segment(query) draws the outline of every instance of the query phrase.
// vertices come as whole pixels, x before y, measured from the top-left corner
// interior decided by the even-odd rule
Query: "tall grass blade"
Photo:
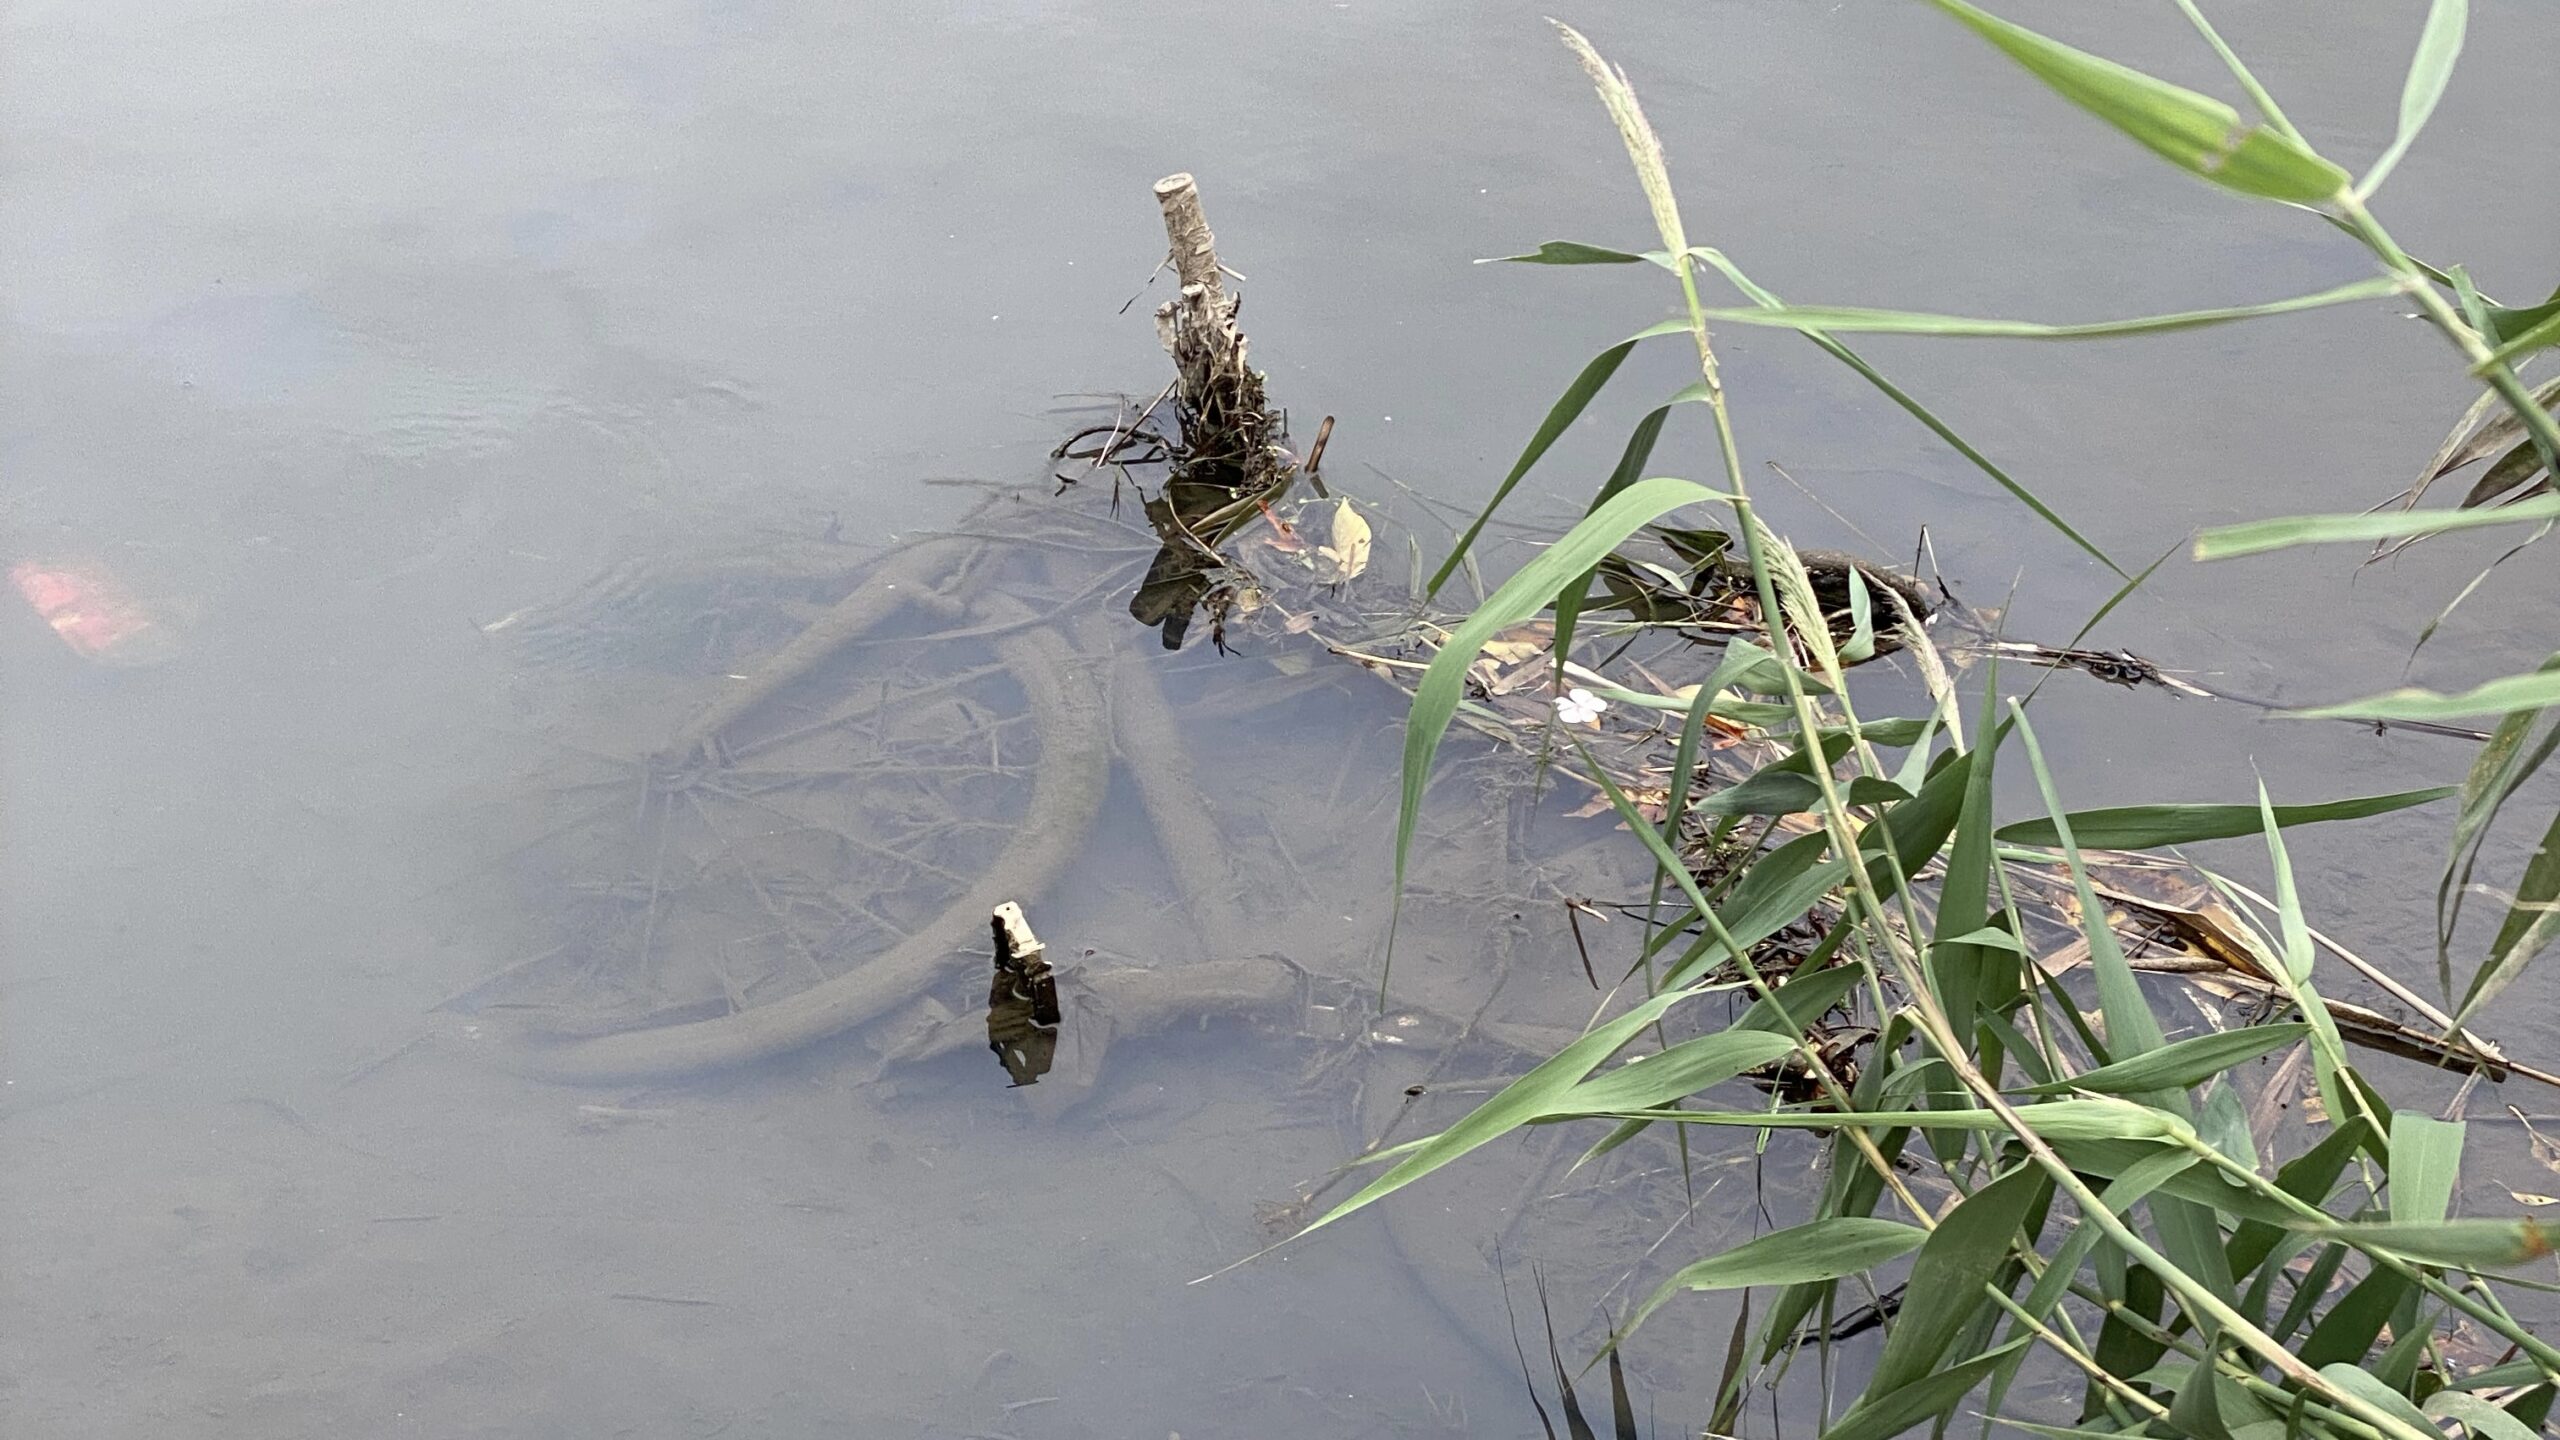
[[[2178,546],[2172,545],[2137,573],[2129,577],[2095,610],[2066,644],[2066,648],[2075,648],[2123,602],[2139,590],[2160,567],[2177,552]]]
[[[1657,1055],[1613,1068],[1582,1082],[1555,1101],[1557,1110],[1597,1112],[1647,1108],[1688,1096],[1795,1052],[1796,1042],[1788,1035],[1739,1028],[1681,1041]]]
[[[1580,1037],[1500,1091],[1443,1132],[1410,1148],[1401,1160],[1369,1184],[1306,1227],[1302,1234],[1318,1230],[1432,1173],[1477,1148],[1527,1124],[1558,1116],[1558,1102],[1605,1060],[1674,1005],[1703,991],[1677,990],[1657,995]]]
[[[2302,909],[2285,839],[2281,832],[2281,820],[2261,778],[2258,785],[2261,826],[2274,871],[2275,893],[2284,974],[2296,987],[2309,983],[2314,961],[2313,945]]]
[[[2485,308],[2486,334],[2494,343],[2502,344],[2560,315],[2560,295],[2536,305],[2523,307],[2503,307],[2490,305]]]
[[[2083,1218],[2051,1256],[2045,1270],[2019,1306],[2026,1316],[2041,1321],[2049,1316],[2081,1274],[2081,1266],[2105,1238],[2102,1229]],[[2196,1166],[2200,1158],[2189,1151],[2178,1150],[2150,1152],[2109,1182],[2100,1193],[2100,1203],[2120,1217],[2161,1186]],[[1985,1430],[1989,1430],[1989,1416],[1997,1415],[2018,1366],[2014,1361],[1999,1371],[1989,1392]],[[2029,1338],[2022,1322],[2013,1327],[2013,1339]]]
[[[2437,959],[2441,992],[2452,998],[2450,948],[2485,835],[2509,796],[2546,762],[2560,742],[2560,724],[2545,728],[2537,744],[2528,751],[2525,737],[2551,714],[2547,711],[2519,710],[2502,717],[2466,775],[2447,860],[2437,888]],[[2560,654],[2554,654],[2539,667],[2543,672],[2560,673]]]
[[[1456,540],[1451,552],[1424,585],[1424,599],[1433,598],[1462,562],[1487,523],[1516,486],[1581,414],[1611,379],[1638,342],[1632,338],[1601,352],[1586,364],[1560,396],[1482,510]]]
[[[2055,843],[2063,850],[2075,888],[2106,1025],[2108,1059],[2127,1059],[2161,1048],[2166,1039],[2127,961],[2089,879],[2080,849],[2024,710],[2012,702],[2012,716],[2025,743],[2028,758],[2056,831]],[[2177,1095],[2174,1103],[2183,1109],[2185,1097]]]
[[[1672,408],[1667,404],[1648,412],[1631,432],[1617,464],[1592,501],[1585,514],[1594,511],[1642,477]],[[1555,625],[1552,648],[1559,693],[1578,621],[1596,572],[1587,568],[1557,595],[1554,603]],[[1678,807],[1675,801],[1670,810],[1676,814]]]
[[[1961,1042],[1973,1042],[1979,1009],[2017,992],[2015,952],[2003,953],[1969,938],[1989,928],[1993,840],[1992,785],[1997,747],[2008,732],[1997,724],[1997,660],[1985,667],[1983,709],[1975,731],[1979,741],[1970,761],[1938,902],[1935,935],[1927,969],[1956,1038]],[[1983,1054],[1984,1072],[1997,1085],[2001,1065],[1993,1054]]]
[[[1797,974],[1773,988],[1771,994],[1755,1000],[1732,1025],[1733,1030],[1764,1030],[1791,1036],[1803,1033],[1809,1024],[1843,1001],[1863,977],[1856,965],[1841,965]]]
[[[2022,1165],[1970,1194],[1946,1215],[1917,1253],[1906,1285],[1904,1304],[1859,1404],[1877,1403],[1935,1370],[1958,1334],[1989,1301],[1984,1289],[2001,1272],[2031,1208],[2050,1190],[2052,1179],[2034,1165]]]
[[[2379,276],[2307,295],[2254,304],[2095,322],[2056,324],[1841,306],[1791,306],[1774,309],[1713,308],[1703,312],[1709,320],[1803,332],[1891,334],[1949,338],[1980,338],[2055,341],[2106,338],[2172,332],[2376,299],[2406,293],[2402,280]]]
[[[2252,1190],[2240,1188],[2214,1168],[2201,1163],[2177,1170],[2155,1187],[2163,1195],[2202,1204],[2242,1222],[2254,1221],[2281,1229],[2296,1229],[2304,1220],[2296,1208]],[[2077,1171],[2104,1177],[2130,1177],[2142,1162],[2168,1152],[2159,1143],[2093,1136],[2056,1138],[2056,1149]],[[2195,1159],[2195,1152],[2182,1147],[2175,1151]]]
[[[2032,1342],[2021,1338],[1930,1374],[1872,1402],[1861,1403],[1820,1434],[1820,1440],[1889,1440],[1926,1420],[1945,1414],[1986,1377]]]
[[[2172,1433],[2200,1440],[2234,1440],[2230,1411],[2240,1408],[2225,1401],[2245,1401],[2245,1394],[2222,1379],[2208,1359],[2187,1364],[2185,1376],[2177,1382],[2165,1426]],[[2164,1378],[2176,1367],[2165,1365],[2153,1373]],[[2254,1420],[2260,1417],[2251,1415],[2244,1418]]]
[[[1499,631],[1534,614],[1571,581],[1643,525],[1686,504],[1727,499],[1721,493],[1669,476],[1640,481],[1600,508],[1522,568],[1456,627],[1426,670],[1409,710],[1401,772],[1401,798],[1395,850],[1394,877],[1399,916],[1413,833],[1434,757],[1464,694],[1465,675],[1483,643]],[[1391,965],[1395,923],[1391,921],[1389,955]]]
[[[2412,1283],[2406,1275],[2378,1268],[2353,1285],[2313,1325],[2296,1354],[2303,1363],[2317,1367],[2364,1357],[2371,1351],[2401,1305],[2411,1298]]]
[[[2221,560],[2310,544],[2379,541],[2560,517],[2560,494],[2545,494],[2494,509],[2417,510],[2279,517],[2212,528],[2198,533],[2191,553],[2199,561]]]
[[[1718,1255],[1691,1264],[1668,1279],[1638,1310],[1628,1325],[1630,1333],[1672,1296],[1685,1291],[1706,1291],[1829,1280],[1864,1271],[1911,1252],[1923,1243],[1929,1233],[1916,1227],[1878,1218],[1845,1216],[1817,1220],[1755,1238]]]
[[[1706,1126],[1828,1131],[1849,1128],[1907,1127],[1922,1130],[2006,1132],[2008,1122],[1990,1110],[1781,1110],[1729,1111],[1657,1109],[1610,1113],[1610,1118],[1640,1118]],[[2111,1096],[2040,1102],[2013,1108],[2015,1113],[2055,1145],[2081,1141],[2187,1145],[2197,1138],[2192,1124],[2164,1110]]]
[[[2436,1427],[2410,1400],[2357,1365],[2345,1363],[2334,1363],[2321,1367],[2322,1376],[2339,1389],[2388,1413],[2394,1418],[2426,1434],[2437,1434]]]
[[[2476,1440],[2536,1440],[2533,1427],[2483,1398],[2459,1390],[2447,1389],[2429,1397],[2421,1409],[2431,1421],[2454,1420],[2465,1426]]]
[[[2454,1017],[2456,1026],[2502,990],[2560,933],[2560,813],[2556,813],[2518,880],[2513,901],[2490,948],[2489,955],[2474,976]]]
[[[1735,942],[1747,949],[1803,915],[1849,877],[1849,861],[1833,856],[1781,880],[1772,876],[1772,883],[1753,884],[1762,877],[1756,868],[1738,885],[1717,913]],[[1666,984],[1686,984],[1730,958],[1726,945],[1710,936],[1694,947],[1666,977]],[[1818,834],[1804,837],[1818,851],[1825,837]]]
[[[2508,365],[2522,356],[2560,344],[2560,313],[2554,313],[2522,330],[2503,342],[2488,356],[2475,363],[2470,370],[2471,375],[2480,376],[2501,365]]]
[[[2332,1128],[2332,1133],[2311,1149],[2282,1165],[2274,1181],[2278,1190],[2314,1207],[2325,1203],[2348,1162],[2362,1148],[2369,1132],[2362,1117],[2349,1117]],[[2254,1273],[2277,1252],[2287,1232],[2285,1226],[2247,1221],[2232,1238],[2227,1259],[2234,1274]]]
[[[2196,803],[2164,803],[2077,811],[2065,817],[2071,834],[2082,847],[2092,849],[2145,849],[2254,834],[2261,829],[2261,810],[2255,805]],[[2276,824],[2284,827],[2372,817],[2434,802],[2458,793],[2455,787],[2432,788],[2317,803],[2273,807]],[[2050,818],[2016,821],[1997,830],[1997,839],[2013,844],[2050,846],[2059,843],[2062,829]]]
[[[2331,1117],[2365,1116],[2378,1128],[2387,1122],[2383,1116],[2362,1103],[2364,1093],[2350,1066],[2335,1021],[2312,978],[2314,955],[2308,925],[2302,911],[2287,847],[2271,800],[2262,781],[2258,787],[2262,832],[2274,874],[2281,955],[2267,955],[2254,934],[2244,929],[2240,935],[2310,1026],[2317,1091]],[[2209,881],[2229,899],[2218,877],[2208,876]]]
[[[2336,198],[2349,182],[2346,172],[2300,143],[2266,126],[2243,126],[2236,111],[2224,103],[2060,43],[1989,14],[1961,0],[1932,0],[2064,97],[2186,171],[2230,190],[2265,198],[2313,203]]]
[[[2499,678],[2451,696],[2411,686],[2360,700],[2287,712],[2298,717],[2436,721],[2475,718],[2560,705],[2560,672],[2541,670]]]
[[[1697,753],[1703,740],[1705,719],[1721,691],[1729,671],[1738,666],[1740,659],[1729,651],[1714,673],[1700,685],[1683,717],[1659,832],[1668,846],[1677,836],[1697,771]],[[1647,912],[1648,945],[1644,956],[1649,963],[1652,953],[1653,927],[1657,922],[1665,877],[1658,868],[1652,879]],[[1559,636],[1563,632],[1560,603]],[[1560,656],[1565,648],[1560,640],[1557,649]],[[1585,584],[1592,572],[1585,571]]]
[[[1900,388],[1850,348],[1818,329],[1798,332],[1860,376],[2058,532],[2120,577],[2126,573],[2105,551],[2063,519],[2057,511],[1965,439],[1936,414]],[[1725,255],[1711,248],[1693,247],[1689,253],[1719,270],[1745,296],[1764,309],[1785,309],[1779,297],[1752,281]]]
[[[2310,1033],[2308,1024],[2285,1022],[2210,1033],[2167,1044],[2160,1049],[2042,1085],[2022,1087],[2024,1094],[2058,1094],[2078,1091],[2129,1096],[2189,1087],[2298,1041]]]
[[[2463,42],[2468,12],[2466,0],[2433,0],[2404,85],[2399,112],[2398,129],[2393,141],[2355,188],[2358,198],[2368,198],[2376,192],[2416,139],[2442,98]]]
[[[2389,1214],[2393,1225],[2432,1224],[2445,1220],[2449,1212],[2467,1126],[2405,1111],[2392,1116],[2389,1134]]]

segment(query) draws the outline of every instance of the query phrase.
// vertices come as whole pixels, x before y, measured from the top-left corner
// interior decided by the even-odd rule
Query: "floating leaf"
[[[1331,522],[1329,543],[1317,548],[1317,580],[1321,585],[1342,583],[1361,575],[1369,565],[1372,545],[1372,528],[1349,498],[1336,500]]]
[[[1536,252],[1478,259],[1475,263],[1523,263],[1553,265],[1578,265],[1642,263],[1646,256],[1570,241],[1550,241],[1542,243]]]

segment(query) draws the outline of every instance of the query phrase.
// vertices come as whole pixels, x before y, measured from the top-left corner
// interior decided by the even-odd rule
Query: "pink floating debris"
[[[9,579],[20,594],[74,653],[94,662],[123,666],[146,666],[168,659],[178,649],[175,635],[106,571],[94,565],[41,563],[23,560],[10,566]]]

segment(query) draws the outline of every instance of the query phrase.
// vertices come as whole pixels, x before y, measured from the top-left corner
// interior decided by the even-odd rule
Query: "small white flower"
[[[1558,719],[1565,724],[1597,724],[1598,718],[1608,707],[1608,702],[1586,689],[1577,687],[1554,700]]]

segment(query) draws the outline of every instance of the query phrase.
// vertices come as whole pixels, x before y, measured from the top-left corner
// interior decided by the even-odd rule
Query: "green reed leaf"
[[[1817,1220],[1755,1238],[1722,1253],[1694,1263],[1669,1278],[1636,1313],[1628,1327],[1630,1331],[1674,1295],[1683,1291],[1706,1291],[1829,1280],[1864,1271],[1911,1252],[1922,1244],[1928,1233],[1916,1227],[1873,1217],[1843,1216]]]
[[[2560,933],[2560,812],[2555,814],[2515,886],[2515,896],[2484,961],[2469,983],[2453,1018],[2456,1028],[2520,974]]]
[[[1464,696],[1465,675],[1483,643],[1499,631],[1538,612],[1571,581],[1643,525],[1687,504],[1729,499],[1723,494],[1675,477],[1656,477],[1638,482],[1586,518],[1521,569],[1455,628],[1426,670],[1409,709],[1402,766],[1400,810],[1396,837],[1394,877],[1399,912],[1412,840],[1430,770],[1448,726]],[[1392,957],[1394,927],[1391,921],[1389,953]]]
[[[2243,126],[2236,111],[2220,101],[2060,43],[1957,0],[1931,0],[1937,6],[1985,38],[2058,93],[2191,174],[2243,194],[2308,204],[2336,198],[2349,184],[2346,171],[2268,126]]]
[[[1983,338],[2051,341],[2107,338],[2172,332],[2405,294],[2405,284],[2396,278],[2377,277],[2310,294],[2254,304],[2095,322],[2056,324],[1841,306],[1790,306],[1773,309],[1718,308],[1704,312],[1712,321],[1807,332],[1896,334],[1945,338]]]
[[[1641,340],[1674,331],[1658,325],[1604,350],[1585,365],[1552,407],[1486,504],[1453,545],[1452,551],[1424,585],[1424,598],[1433,597],[1465,559],[1485,525],[1517,485],[1593,401]]]
[[[1691,1038],[1650,1057],[1621,1065],[1587,1079],[1553,1102],[1555,1113],[1599,1112],[1652,1107],[1702,1091],[1794,1052],[1797,1046],[1790,1036],[1740,1028]]]
[[[2281,945],[2282,976],[2297,993],[2311,980],[2315,954],[2282,830],[2282,822],[2261,778],[2258,787],[2261,832],[2269,851],[2275,882],[2275,900]]]
[[[1732,1028],[1764,1030],[1787,1035],[1801,1034],[1813,1022],[1844,1000],[1864,976],[1855,964],[1839,964],[1823,970],[1796,974],[1774,987],[1770,995],[1756,999],[1734,1023]]]
[[[2522,329],[2504,341],[2487,357],[2470,367],[2470,375],[2480,376],[2499,366],[2508,364],[2530,353],[2560,345],[2560,313],[2553,313]]]
[[[2503,344],[2560,315],[2560,298],[2554,298],[2532,306],[2518,307],[2485,306],[2486,334],[2493,344]],[[2495,396],[2487,397],[2493,404]]]
[[[2536,1440],[2535,1428],[2480,1396],[2448,1388],[2430,1396],[2422,1408],[2429,1421],[2456,1420],[2467,1428],[2475,1440]]]
[[[2547,494],[2493,509],[2417,510],[2279,517],[2212,528],[2199,532],[2191,552],[2198,561],[2221,560],[2309,544],[2386,540],[2560,517],[2560,494]]]
[[[2413,1403],[2394,1389],[2355,1363],[2337,1362],[2320,1366],[2321,1376],[2339,1390],[2380,1410],[2422,1434],[2433,1435],[2438,1433],[2435,1427]]]
[[[1557,1103],[1605,1060],[1674,1005],[1707,990],[1667,990],[1581,1036],[1507,1086],[1443,1132],[1406,1148],[1397,1164],[1305,1228],[1309,1232],[1328,1225],[1448,1165],[1473,1150],[1523,1126],[1558,1116]]]
[[[2433,0],[2404,85],[2399,111],[2398,130],[2391,144],[2355,188],[2359,198],[2369,197],[2378,189],[2416,139],[2442,97],[2463,42],[2467,21],[2467,0]]]
[[[2119,576],[2126,574],[2121,566],[2032,491],[1960,435],[1941,418],[1877,370],[1860,355],[1822,330],[1806,330],[1798,332],[1821,350],[1843,363],[2063,536]],[[1717,269],[1748,298],[1764,309],[1785,309],[1783,300],[1752,280],[1721,252],[1708,247],[1692,247],[1689,254]]]
[[[1586,509],[1586,514],[1596,510],[1643,476],[1673,406],[1666,404],[1649,411],[1632,430],[1616,465]],[[1597,571],[1585,570],[1554,598],[1555,626],[1551,647],[1559,690],[1563,689],[1564,667],[1570,654],[1579,619]],[[1675,816],[1680,807],[1676,799],[1668,809]],[[1701,695],[1701,703],[1711,703],[1712,696]]]
[[[1887,1440],[1951,1409],[1983,1379],[2032,1342],[2022,1338],[1933,1373],[1876,1400],[1859,1404],[1820,1434],[1820,1440]]]
[[[2560,672],[2539,670],[2490,680],[2470,690],[2449,695],[2410,686],[2360,700],[2285,712],[2296,717],[2442,721],[2490,716],[2560,705]]]
[[[2539,740],[2529,749],[2525,743],[2528,734],[2541,724],[2549,712],[2519,709],[2503,716],[2478,754],[2461,785],[2461,800],[2444,869],[2440,872],[2436,898],[2436,945],[2440,990],[2452,996],[2451,945],[2487,831],[2508,799],[2560,748],[2560,724],[2545,728]],[[2545,672],[2560,672],[2560,654],[2554,654],[2538,668]]]
[[[2053,1094],[2080,1091],[2135,1096],[2159,1090],[2187,1088],[2302,1039],[2311,1030],[2307,1024],[2289,1022],[2254,1026],[2190,1037],[2150,1052],[2043,1085],[2021,1087],[2023,1094]]]
[[[2022,709],[2013,700],[2011,708],[2041,795],[2056,828],[2055,842],[2063,851],[2075,888],[2106,1027],[2107,1060],[2127,1059],[2161,1048],[2166,1040],[2089,880],[2080,849],[2033,730]],[[2184,1105],[2182,1094],[2174,1102]]]
[[[1960,1332],[1989,1301],[1984,1284],[2000,1271],[2031,1208],[2052,1185],[2051,1177],[2034,1164],[2022,1165],[1968,1195],[1946,1215],[1917,1253],[1906,1285],[1904,1305],[1858,1406],[1876,1404],[1935,1370]]]
[[[2086,849],[2143,849],[2255,834],[2261,830],[2261,811],[2255,804],[2166,803],[2093,809],[2070,813],[2066,818],[2074,839]],[[2287,826],[2366,818],[2429,803],[2456,794],[2455,786],[2423,789],[2317,803],[2273,807],[2277,825]],[[2014,844],[2051,846],[2058,842],[2060,832],[2051,818],[2034,818],[2000,827],[1996,838]]]
[[[2388,1141],[2389,1215],[2395,1225],[2440,1223],[2448,1217],[2467,1126],[2404,1110],[2391,1117]]]
[[[2511,1267],[2553,1255],[2555,1232],[2530,1217],[2509,1220],[2475,1219],[2448,1220],[2431,1224],[2339,1223],[2296,1227],[2325,1240],[2334,1240],[2364,1249],[2386,1251],[2415,1262],[2471,1268]]]

